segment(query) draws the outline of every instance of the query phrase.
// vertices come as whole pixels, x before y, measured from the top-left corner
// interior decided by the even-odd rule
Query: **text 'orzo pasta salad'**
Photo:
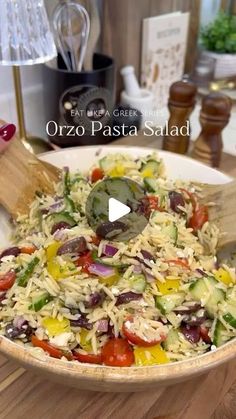
[[[182,360],[205,353],[220,346],[236,336],[236,297],[235,270],[226,265],[218,265],[216,251],[219,234],[217,227],[208,221],[208,207],[201,204],[201,191],[198,186],[178,180],[174,181],[166,177],[163,164],[156,154],[137,159],[122,154],[111,154],[103,158],[85,174],[69,172],[68,168],[64,168],[62,181],[57,185],[54,197],[38,193],[28,215],[19,217],[14,228],[14,244],[0,253],[0,333],[13,341],[26,347],[37,357],[49,356],[74,362],[98,364],[121,367],[126,366],[143,366],[167,363]],[[114,178],[119,177],[130,178],[145,188],[149,211],[149,221],[142,233],[128,241],[112,241],[95,234],[88,224],[85,213],[87,198],[94,186],[104,178]]]

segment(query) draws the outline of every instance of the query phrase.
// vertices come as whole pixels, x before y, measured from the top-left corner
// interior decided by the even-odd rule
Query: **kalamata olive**
[[[180,328],[181,331],[187,340],[191,343],[198,343],[200,339],[200,328],[197,326],[191,326],[187,324],[182,324]]]
[[[187,314],[184,315],[182,321],[187,324],[191,326],[200,326],[207,318],[206,312],[203,308],[195,313]]]
[[[5,336],[10,339],[13,339],[18,337],[21,333],[21,332],[18,328],[13,325],[13,323],[10,323],[6,325],[5,330]]]
[[[1,291],[3,292],[0,292],[0,304],[1,304],[3,300],[4,300],[6,296],[6,292],[5,291]]]
[[[181,206],[183,207],[185,206],[185,202],[183,197],[181,193],[174,191],[170,191],[169,194],[170,203],[170,207],[173,211],[177,213],[181,213],[182,211],[177,207]]]
[[[154,259],[153,255],[149,252],[145,250],[141,250],[141,253],[144,259],[150,260],[154,260]]]
[[[57,231],[59,230],[71,228],[71,226],[66,222],[60,221],[62,222],[59,222],[53,225],[51,229],[51,234],[53,234]]]
[[[10,256],[15,256],[15,257],[19,255],[20,254],[20,250],[19,247],[13,246],[15,247],[11,247],[6,249],[2,252],[0,256],[0,261],[3,257]]]
[[[127,226],[122,222],[118,221],[113,221],[115,222],[106,222],[99,225],[96,230],[96,234],[101,237],[104,238],[111,238],[115,237],[122,232],[126,231],[127,230]]]
[[[87,249],[87,243],[84,237],[81,236],[74,239],[70,240],[66,242],[58,249],[57,254],[57,255],[70,254],[80,254],[84,253]]]
[[[142,298],[142,294],[131,292],[133,291],[128,291],[130,292],[121,293],[123,294],[118,295],[116,302],[116,306],[118,306],[122,304],[126,304],[132,301],[138,300]]]
[[[90,300],[85,302],[85,307],[88,308],[95,307],[101,305],[104,300],[104,295],[103,293],[95,292],[94,293],[90,295],[89,299]]]
[[[107,333],[106,333],[108,337],[112,338],[115,337],[114,330],[114,326],[112,325],[111,324],[109,320],[108,324],[108,328]]]
[[[188,314],[194,313],[201,309],[201,304],[197,302],[191,302],[187,303],[184,303],[186,304],[175,308],[174,311],[177,314],[183,315]]]
[[[93,327],[92,323],[90,323],[86,316],[83,314],[82,314],[79,319],[75,320],[70,320],[70,323],[71,327],[80,327],[84,328],[88,330],[91,330]]]
[[[33,328],[27,323],[26,322],[23,326],[22,324],[21,330],[21,334],[25,334],[27,338],[31,336],[33,332]]]
[[[5,336],[9,338],[10,339],[14,339],[18,338],[22,335],[24,334],[26,338],[32,335],[33,329],[29,325],[27,321],[25,321],[25,323],[21,325],[21,327],[14,326],[13,322],[6,325],[5,330]]]

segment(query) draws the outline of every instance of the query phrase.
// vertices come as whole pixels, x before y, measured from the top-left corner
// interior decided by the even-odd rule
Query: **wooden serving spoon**
[[[29,211],[29,206],[34,199],[37,191],[48,193],[53,193],[55,183],[59,181],[61,173],[59,169],[49,163],[43,162],[27,150],[19,139],[16,136],[15,139],[11,140],[11,144],[0,154],[0,203],[15,219],[18,215],[27,214]]]
[[[218,185],[203,185],[204,202],[207,203],[213,202],[214,206],[209,206],[209,219],[216,224],[222,234],[219,239],[217,256],[219,261],[225,261],[231,259],[232,264],[236,267],[236,259],[233,255],[236,251],[236,180],[234,180],[226,184]]]

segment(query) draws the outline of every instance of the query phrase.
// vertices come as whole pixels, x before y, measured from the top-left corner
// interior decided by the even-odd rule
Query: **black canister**
[[[49,140],[60,147],[83,145],[104,144],[112,140],[111,136],[107,135],[103,135],[103,128],[112,125],[112,114],[115,102],[115,68],[113,59],[105,55],[99,54],[94,54],[93,65],[93,71],[72,72],[62,69],[54,68],[51,64],[43,65],[44,93],[44,102],[46,118],[46,130]]]

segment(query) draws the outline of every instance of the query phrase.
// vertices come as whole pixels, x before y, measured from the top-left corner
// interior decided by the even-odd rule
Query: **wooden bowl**
[[[232,359],[236,353],[236,338],[219,348],[206,354],[182,361],[163,365],[144,367],[114,368],[100,365],[84,364],[59,360],[51,358],[46,355],[39,359],[32,355],[32,351],[1,336],[0,341],[0,351],[6,355],[27,368],[32,369],[52,380],[82,389],[99,391],[128,392],[144,391],[181,382],[206,372]],[[105,147],[85,147],[62,150],[45,154],[41,157],[46,161],[53,163],[59,167],[68,166],[73,170],[78,169],[85,170],[99,158],[111,152],[128,152],[136,157],[149,154],[155,150],[144,148],[107,146]],[[168,175],[173,178],[191,179],[203,182],[220,184],[229,182],[230,178],[222,173],[184,156],[166,152],[159,152],[160,156],[164,159],[167,169]],[[0,210],[0,242],[7,245],[6,236],[10,229],[5,212]]]

